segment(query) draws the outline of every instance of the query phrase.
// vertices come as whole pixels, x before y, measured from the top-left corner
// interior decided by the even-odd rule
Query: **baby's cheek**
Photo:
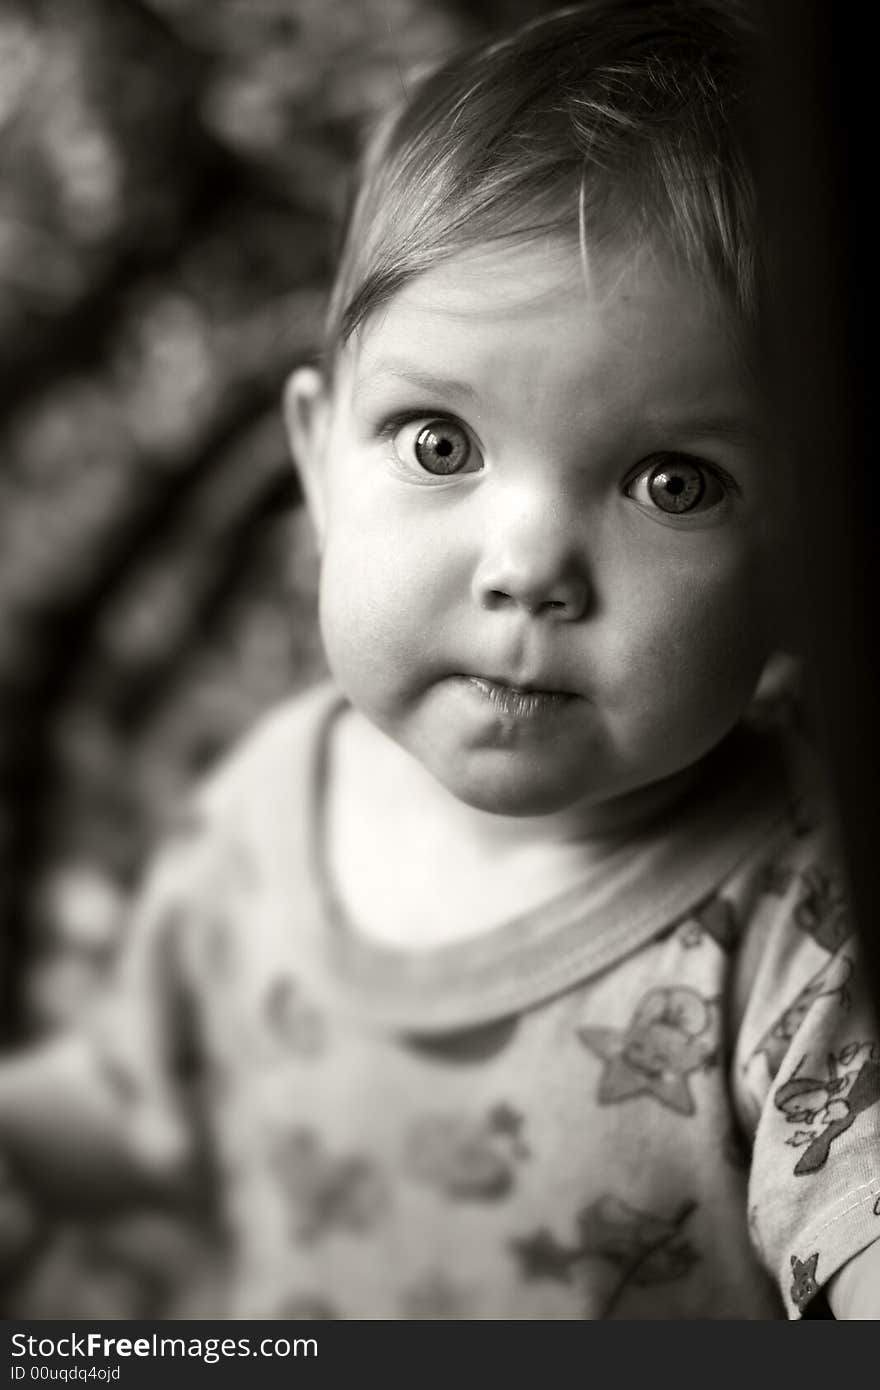
[[[386,541],[385,546],[350,546],[340,543],[327,544],[323,558],[320,588],[320,623],[327,658],[334,675],[351,699],[365,710],[380,713],[383,702],[405,677],[414,660],[413,628],[419,640],[425,641],[424,623],[417,622],[413,610],[417,605],[420,586],[408,575],[399,555]]]
[[[630,605],[629,619],[610,624],[612,659],[620,678],[615,697],[651,730],[667,728],[666,737],[714,737],[739,716],[751,696],[766,655],[766,641],[761,623],[757,591],[750,568],[741,562],[695,573],[678,572],[665,584],[646,584]]]
[[[368,579],[359,563],[345,560],[338,550],[328,548],[323,559],[320,587],[320,626],[327,658],[334,673],[344,686],[346,678],[357,676],[362,667],[366,668],[375,646],[375,628],[378,615]]]

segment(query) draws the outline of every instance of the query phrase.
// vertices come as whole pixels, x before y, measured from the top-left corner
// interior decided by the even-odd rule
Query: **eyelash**
[[[426,426],[433,422],[446,422],[453,425],[467,436],[474,454],[482,457],[481,451],[474,441],[471,430],[453,414],[436,409],[420,408],[405,411],[389,417],[381,424],[376,432],[378,438],[390,448],[401,467],[406,470],[408,477],[417,477],[427,482],[442,483],[470,474],[475,470],[470,470],[447,474],[433,474],[426,469],[422,470],[415,461],[408,461],[402,458],[393,447],[393,442],[397,433],[407,425],[422,423]]]
[[[632,499],[656,516],[662,518],[674,518],[673,522],[712,511],[731,495],[741,496],[740,486],[734,478],[717,464],[711,464],[701,457],[681,451],[658,451],[641,461],[637,469],[630,474],[622,489],[624,495],[631,496],[631,490],[640,478],[654,474],[665,460],[680,461],[698,470],[720,487],[724,495],[719,502],[708,507],[678,513]],[[376,431],[377,437],[389,446],[393,445],[394,436],[405,426],[419,422],[448,421],[464,432],[472,442],[472,448],[479,453],[468,427],[453,414],[429,408],[419,408],[400,412],[385,419]],[[461,474],[433,475],[426,470],[420,470],[417,464],[407,462],[396,455],[403,468],[438,483]]]
[[[672,524],[683,521],[686,525],[688,517],[704,516],[720,507],[731,496],[741,496],[741,489],[735,479],[717,464],[710,464],[703,458],[680,451],[659,451],[642,460],[637,470],[630,474],[623,488],[624,495],[630,497],[652,515],[662,519],[673,518]],[[704,507],[695,507],[679,512],[651,504],[633,496],[633,489],[640,479],[647,478],[649,482],[652,477],[663,470],[664,463],[672,467],[678,464],[683,464],[698,471],[706,479],[714,483],[723,494],[716,502]]]

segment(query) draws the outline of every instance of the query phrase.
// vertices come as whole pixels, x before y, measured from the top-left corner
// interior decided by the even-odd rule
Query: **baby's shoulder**
[[[815,743],[786,709],[773,708],[743,722],[732,763],[758,788],[757,799],[768,810],[765,821],[755,818],[742,854],[703,911],[732,946],[728,983],[737,1001],[735,1015],[761,1004],[772,1012],[780,999],[792,999],[823,974],[830,958],[852,950],[854,934],[844,856],[835,813]],[[739,811],[737,799],[730,795],[723,804],[729,817]]]
[[[258,720],[204,777],[193,790],[189,804],[195,814],[216,821],[259,810],[262,817],[287,808],[307,794],[320,772],[324,730],[344,699],[333,684],[327,681],[288,698],[265,712]]]
[[[269,709],[225,755],[190,790],[156,829],[143,888],[152,889],[171,883],[179,896],[182,884],[194,891],[212,884],[212,895],[243,860],[264,865],[274,858],[289,859],[291,846],[303,841],[307,827],[313,822],[316,790],[326,741],[324,735],[343,698],[332,684],[326,681]]]
[[[819,756],[813,742],[787,720],[774,724],[751,723],[748,730],[754,754],[763,766],[774,765],[772,793],[777,819],[767,834],[757,838],[735,875],[746,909],[745,920],[753,929],[752,950],[776,938],[778,950],[790,958],[799,955],[798,947],[808,943],[834,953],[851,933],[844,855],[836,816]]]
[[[159,828],[133,906],[132,934],[141,955],[149,956],[161,936],[173,941],[172,953],[188,979],[205,978],[206,941],[247,929],[253,955],[259,917],[257,903],[266,908],[279,899],[296,900],[298,890],[310,881],[309,827],[314,823],[314,789],[325,742],[323,734],[343,700],[335,688],[326,682],[269,710],[196,786]]]
[[[784,1052],[804,1018],[817,1001],[836,1000],[847,1006],[852,986],[863,977],[843,853],[832,812],[813,795],[794,797],[779,831],[754,856],[751,879],[744,894],[741,930],[730,983],[733,1001],[732,1016],[744,1058],[758,1052],[773,1060],[772,1075],[778,1070]]]
[[[795,941],[810,942],[824,952],[835,953],[853,932],[843,854],[832,820],[821,818],[814,808],[809,813],[802,802],[792,806],[792,821],[760,857],[755,885],[755,897],[762,910],[756,915],[764,927],[763,935],[791,936]]]

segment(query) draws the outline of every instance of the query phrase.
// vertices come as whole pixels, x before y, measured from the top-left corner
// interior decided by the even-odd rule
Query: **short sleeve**
[[[814,1298],[843,1265],[880,1236],[880,1052],[875,1003],[868,995],[850,922],[842,872],[826,837],[803,830],[765,874],[755,918],[743,943],[738,995],[743,1001],[733,1069],[734,1096],[753,1143],[749,1190],[749,1225],[757,1252],[779,1285],[790,1317],[809,1315]]]

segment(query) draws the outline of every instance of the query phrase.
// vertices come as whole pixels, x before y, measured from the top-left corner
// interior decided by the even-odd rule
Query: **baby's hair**
[[[412,82],[404,101],[381,123],[367,147],[344,231],[343,248],[328,315],[326,340],[328,364],[371,313],[414,277],[440,261],[480,243],[563,235],[580,245],[584,266],[605,240],[656,243],[658,236],[734,308],[742,326],[752,326],[757,295],[750,110],[757,42],[745,8],[718,0],[593,0],[539,17],[502,40],[465,50]]]

